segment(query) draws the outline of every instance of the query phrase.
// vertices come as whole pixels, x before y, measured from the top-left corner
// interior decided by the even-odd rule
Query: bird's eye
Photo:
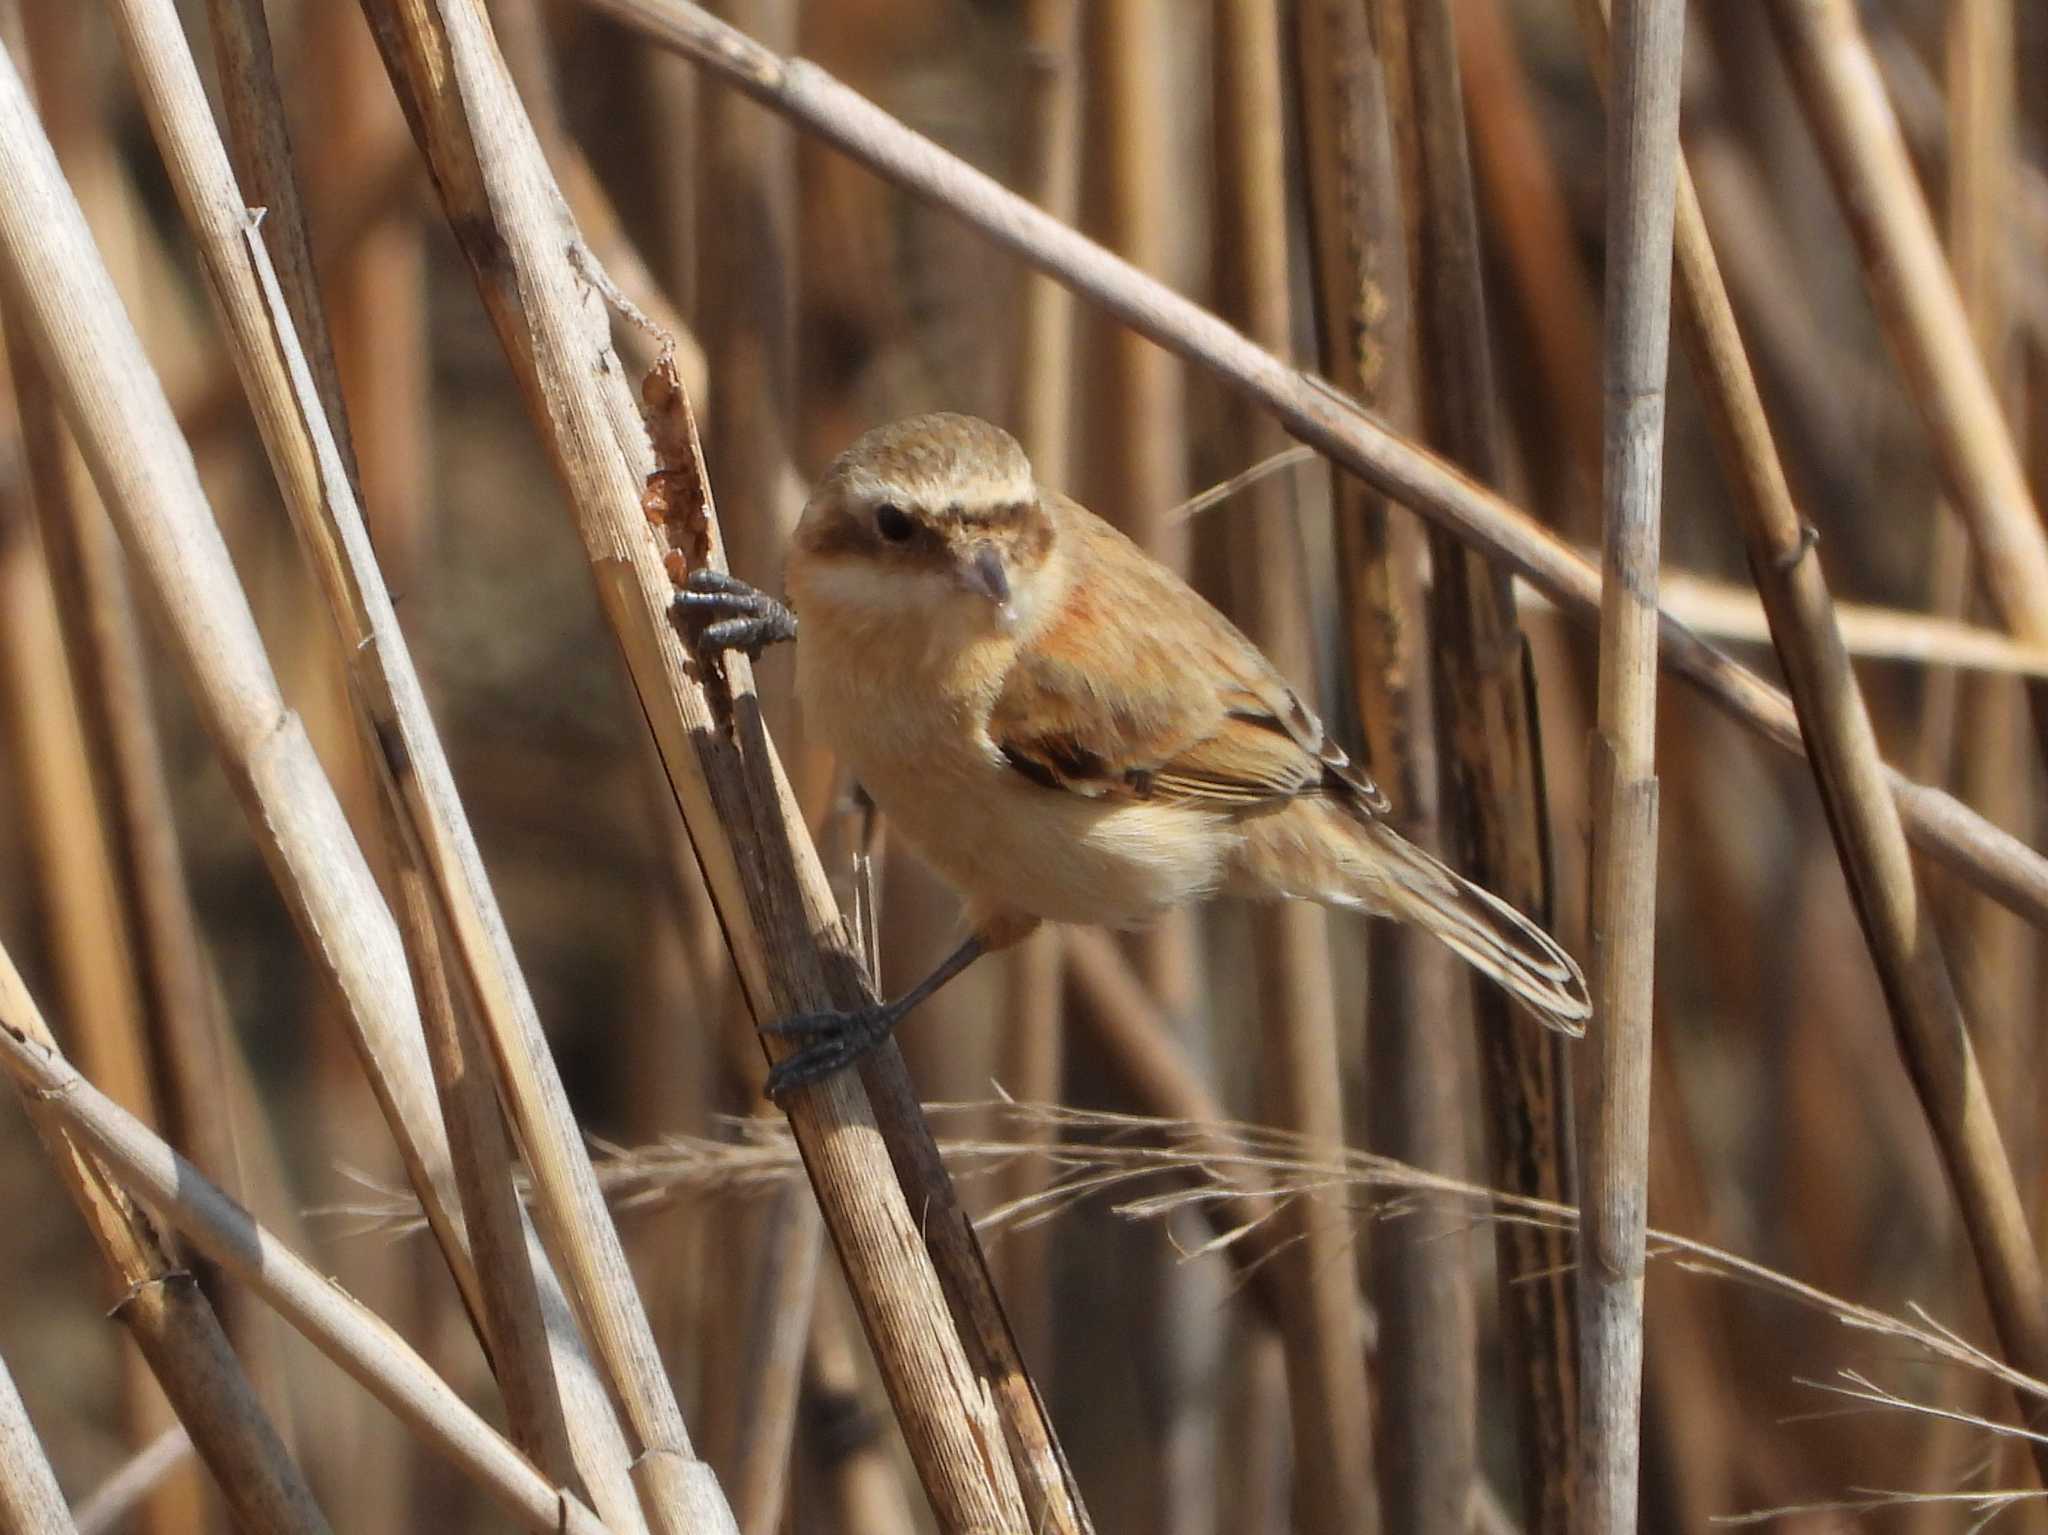
[[[908,540],[914,532],[914,523],[901,507],[893,503],[883,503],[875,509],[875,524],[878,532],[887,541],[898,543]]]

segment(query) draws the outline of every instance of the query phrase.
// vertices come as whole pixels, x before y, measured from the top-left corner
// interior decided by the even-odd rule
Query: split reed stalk
[[[1681,0],[1618,0],[1609,50],[1607,273],[1603,484],[1604,530],[1597,732],[1593,748],[1592,983],[1595,1012],[1589,1028],[1581,1134],[1583,1177],[1579,1281],[1581,1348],[1580,1528],[1590,1535],[1626,1535],[1636,1529],[1640,1482],[1641,1408],[1658,819],[1655,737],[1658,628],[1657,595],[1684,5]]]
[[[1399,188],[1382,69],[1365,9],[1349,0],[1313,0],[1294,11],[1297,99],[1307,181],[1311,268],[1322,371],[1348,393],[1396,417],[1410,394],[1412,317]],[[1392,1530],[1462,1532],[1476,1469],[1476,1318],[1471,1243],[1449,1209],[1425,1200],[1412,1217],[1374,1233],[1369,1255],[1372,1292],[1382,1323],[1376,1373],[1382,1399],[1404,1405],[1379,1415],[1377,1451],[1383,1524]],[[1395,804],[1404,834],[1428,847],[1438,842],[1438,791],[1429,694],[1431,669],[1421,577],[1422,529],[1356,478],[1332,476],[1339,577],[1367,767]],[[1457,1177],[1465,1172],[1464,1118],[1470,1075],[1451,1021],[1457,998],[1449,951],[1400,923],[1373,923],[1368,937],[1367,1128],[1372,1144],[1392,1156]]]
[[[78,1535],[68,1507],[4,1359],[0,1359],[0,1525],[16,1535]]]
[[[1282,1218],[1291,1249],[1279,1261],[1294,1451],[1296,1516],[1307,1531],[1370,1531],[1379,1525],[1373,1473],[1371,1418],[1349,1221],[1338,1205],[1312,1198],[1295,1204]],[[1256,342],[1284,356],[1292,345],[1280,18],[1273,0],[1222,0],[1216,12],[1217,267],[1225,304]],[[1261,906],[1250,912],[1267,1118],[1315,1143],[1347,1145],[1342,1102],[1343,1073],[1326,912],[1305,902]],[[1271,476],[1245,492],[1246,503],[1229,522],[1236,611],[1247,633],[1296,689],[1313,698],[1313,657],[1304,608],[1306,573],[1298,513],[1287,481]],[[1253,415],[1240,435],[1246,462],[1258,462],[1288,446],[1278,423]]]
[[[1871,723],[1843,645],[1811,532],[1793,504],[1690,175],[1680,174],[1674,228],[1682,329],[1741,517],[1752,568],[1800,714],[1823,803],[1907,1065],[1962,1209],[2002,1344],[2015,1367],[2036,1375],[2048,1364],[2048,1296],[2008,1156],[2002,1144],[1940,942],[1918,888],[1904,831],[1888,794]],[[1606,55],[1597,4],[1582,7],[1595,57]]]
[[[688,0],[584,0],[666,47],[674,48],[881,174],[945,207],[1162,346],[1202,366],[1279,417],[1299,440],[1485,551],[1582,621],[1599,611],[1600,575],[1591,564],[1521,511],[1393,432],[1368,412],[1311,376],[1289,368],[1211,314],[948,154],[805,60],[780,57],[721,24]],[[1887,768],[1887,781],[1910,833],[1923,850],[2038,926],[2048,926],[2048,861],[1949,796]],[[1668,616],[1661,619],[1659,660],[1743,724],[1788,751],[1802,749],[1796,714],[1787,696]]]
[[[1480,483],[1498,484],[1504,473],[1474,191],[1453,25],[1443,0],[1380,0],[1375,9],[1408,219],[1409,298],[1415,317],[1418,396],[1427,439]],[[1508,574],[1440,528],[1430,533],[1432,670],[1446,842],[1472,878],[1541,921],[1551,906],[1548,837],[1529,664]],[[1562,1533],[1574,1522],[1572,1470],[1578,1396],[1570,1252],[1558,1233],[1506,1224],[1495,1231],[1497,1284],[1510,1395],[1516,1406],[1524,1502],[1533,1530]],[[1567,1199],[1572,1186],[1566,1054],[1562,1040],[1523,1014],[1498,988],[1468,980],[1493,1183],[1534,1197]]]
[[[471,0],[407,11],[373,0],[366,7],[399,94],[554,463],[567,485],[601,598],[715,899],[756,1019],[873,1003],[752,697],[750,666],[728,660],[735,712],[714,716],[694,659],[667,615],[674,587],[640,497],[659,462],[671,487],[672,533],[716,561],[717,530],[687,408],[667,382],[650,402],[667,447],[658,461],[605,335],[604,310],[576,272],[561,236],[561,199]],[[795,1097],[788,1110],[911,1448],[942,1524],[1086,1528],[1057,1446],[1005,1330],[979,1248],[939,1163],[894,1049],[883,1048],[854,1076],[841,1076]],[[969,1326],[965,1342],[951,1324],[949,1305]]]

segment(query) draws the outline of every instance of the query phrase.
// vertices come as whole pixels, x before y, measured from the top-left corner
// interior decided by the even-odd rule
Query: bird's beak
[[[966,588],[988,599],[998,610],[1006,622],[1014,613],[1010,583],[999,552],[991,543],[981,543],[974,546],[959,567],[959,578]]]

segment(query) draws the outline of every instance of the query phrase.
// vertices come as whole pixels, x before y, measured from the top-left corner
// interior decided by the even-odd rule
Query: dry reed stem
[[[1833,605],[1843,644],[1851,658],[1905,663],[2032,679],[2048,677],[2048,649],[2013,639],[2001,632],[1975,624],[1897,608],[1838,601]],[[1768,615],[1752,583],[1739,585],[1665,566],[1660,582],[1660,603],[1698,632],[1716,640],[1765,645],[1772,643]],[[1556,611],[1546,598],[1525,588],[1525,594],[1546,611]]]
[[[1023,19],[1031,67],[1019,180],[1033,201],[1067,223],[1078,213],[1080,182],[1079,0],[1026,0]],[[1015,392],[1012,413],[1018,438],[1042,483],[1065,484],[1071,481],[1071,413],[1074,385],[1074,304],[1068,291],[1043,273],[1026,269],[1020,279]],[[1018,946],[1006,960],[1006,1005],[997,1070],[1006,1091],[1019,1098],[1050,1101],[1062,1097],[1064,1039],[1062,934],[1047,926]],[[1002,1292],[1023,1357],[1046,1369],[1055,1353],[1049,1233],[1033,1230],[1005,1243],[997,1254]],[[1024,1197],[1042,1187],[1042,1171],[1025,1158],[1001,1176],[998,1198]]]
[[[0,1358],[0,1525],[13,1535],[78,1535],[68,1507],[5,1362]]]
[[[1321,367],[1345,391],[1394,416],[1413,372],[1409,312],[1406,249],[1384,88],[1365,9],[1349,0],[1316,0],[1296,8],[1294,40]],[[1382,1399],[1403,1405],[1379,1416],[1377,1450],[1383,1523],[1394,1530],[1464,1530],[1466,1491],[1474,1487],[1477,1410],[1475,1301],[1470,1240],[1447,1225],[1449,1211],[1426,1210],[1402,1233],[1377,1233],[1370,1252],[1372,1294],[1382,1320],[1376,1375]],[[1412,518],[1395,521],[1385,500],[1355,478],[1332,476],[1339,574],[1367,767],[1398,808],[1405,835],[1430,846],[1438,840],[1438,798],[1421,575],[1424,540]],[[1464,1103],[1470,1075],[1449,1020],[1457,1001],[1450,953],[1401,923],[1373,923],[1368,936],[1367,1125],[1373,1144],[1406,1161],[1455,1174],[1465,1170]]]
[[[65,1132],[103,1163],[112,1178],[278,1311],[289,1323],[490,1495],[503,1512],[539,1535],[602,1535],[606,1529],[583,1503],[549,1484],[514,1447],[463,1402],[388,1325],[306,1262],[151,1132],[93,1087],[49,1043],[5,952],[0,950],[0,1069]],[[250,1529],[290,1527],[259,1517]]]
[[[1475,176],[1490,236],[1498,242],[1514,297],[1529,329],[1543,415],[1564,440],[1529,453],[1537,462],[1554,455],[1566,472],[1547,498],[1575,537],[1596,539],[1596,493],[1600,472],[1598,325],[1595,301],[1579,258],[1557,162],[1547,150],[1545,129],[1532,102],[1503,0],[1463,0],[1451,8]]]
[[[251,238],[245,208],[173,9],[159,0],[119,0],[116,16],[173,178],[294,523],[338,630],[359,725],[405,900],[398,925],[410,967],[439,1016],[430,1021],[444,1067],[440,1090],[456,1097],[466,1141],[452,1171],[466,1210],[487,1222],[469,1233],[478,1275],[470,1303],[487,1338],[522,1444],[552,1455],[562,1449],[565,1414],[556,1391],[569,1391],[576,1408],[567,1414],[594,1497],[609,1521],[630,1529],[637,1519],[625,1443],[604,1429],[610,1409],[572,1333],[550,1334],[540,1308],[539,1287],[553,1288],[530,1267],[546,1267],[511,1194],[497,1112],[484,1077],[462,1070],[435,924],[447,932],[489,1029],[503,1041],[509,1099],[522,1108],[543,1197],[541,1215],[579,1262],[569,1270],[589,1316],[605,1302],[637,1312],[637,1298],[614,1234],[608,1254],[594,1225],[611,1230],[497,911],[369,543],[332,413],[340,403],[332,359],[322,371],[336,392],[322,401],[263,246]],[[298,212],[297,199],[280,195],[278,178],[291,179],[281,103],[267,69],[229,71],[246,152],[270,180],[262,192],[282,199],[271,222]],[[593,1222],[561,1221],[556,1212],[574,1206],[573,1173],[557,1174],[564,1147],[584,1168]],[[279,230],[271,242],[300,249],[298,282],[310,285],[303,228],[294,239]],[[307,288],[295,308],[318,311],[318,295]],[[551,1138],[540,1129],[550,1112],[558,1124]],[[324,324],[312,334],[325,350]],[[565,1357],[551,1365],[550,1344]]]
[[[736,698],[730,728],[712,711],[693,658],[667,616],[672,586],[640,498],[657,461],[605,337],[604,312],[570,264],[558,196],[476,10],[465,3],[406,10],[373,1],[368,10],[392,75],[558,472],[564,477],[600,593],[717,905],[756,1019],[872,1001],[752,699],[750,667],[735,657],[725,669]],[[1016,1483],[1029,1489],[1031,1524],[1060,1531],[1086,1528],[1057,1447],[1004,1330],[980,1254],[918,1115],[895,1049],[880,1050],[857,1078],[845,1075],[796,1097],[789,1110],[913,1453],[942,1523],[949,1528],[1014,1525],[1027,1519]],[[671,380],[652,405],[665,433],[676,530],[718,548],[693,428]],[[948,1318],[948,1301],[969,1322],[973,1366]],[[904,1186],[916,1190],[918,1218],[904,1204]]]
[[[1583,1174],[1580,1282],[1581,1354],[1580,1528],[1589,1535],[1628,1535],[1638,1516],[1658,818],[1655,737],[1658,628],[1657,593],[1684,6],[1681,0],[1617,0],[1609,47],[1607,267],[1603,490],[1605,532],[1593,799],[1592,988],[1595,1003],[1580,1131]]]
[[[1342,1210],[1309,1200],[1283,1219],[1293,1249],[1278,1261],[1274,1279],[1287,1293],[1285,1314],[1299,1321],[1284,1330],[1293,1436],[1296,1516],[1307,1531],[1369,1531],[1377,1527],[1370,1406],[1362,1350],[1355,1264],[1346,1259],[1351,1237]],[[1281,354],[1291,350],[1286,159],[1279,13],[1270,0],[1225,0],[1216,10],[1217,261],[1220,291],[1254,340]],[[1346,1144],[1336,1000],[1331,985],[1328,915],[1303,902],[1252,910],[1253,968],[1263,1037],[1263,1092],[1272,1120],[1316,1142]],[[1312,696],[1313,653],[1302,604],[1306,583],[1300,531],[1287,481],[1269,478],[1245,493],[1251,505],[1229,523],[1236,613],[1253,640],[1294,684]],[[1287,447],[1283,432],[1270,418],[1255,415],[1244,427],[1245,456],[1255,461]]]
[[[1105,243],[1133,267],[1159,278],[1176,255],[1174,154],[1168,129],[1173,117],[1173,38],[1178,0],[1110,0],[1082,11],[1085,68],[1092,104],[1088,125],[1099,137],[1091,143]],[[1171,522],[1168,509],[1180,503],[1187,488],[1186,379],[1171,357],[1140,335],[1118,325],[1098,337],[1101,372],[1091,404],[1101,425],[1087,437],[1088,453],[1101,470],[1094,499],[1102,514],[1157,559],[1184,570],[1189,550],[1188,530]],[[1197,1015],[1201,1006],[1191,913],[1174,911],[1132,939],[1148,985],[1169,1012],[1184,1018]]]
[[[325,1535],[329,1526],[250,1385],[210,1305],[189,1273],[174,1265],[154,1227],[103,1166],[86,1151],[57,1098],[65,1089],[17,1080],[23,1104],[110,1273],[116,1300],[112,1312],[128,1330],[209,1468],[222,1497],[242,1528]],[[0,1034],[6,1043],[60,1061],[55,1042],[6,951],[0,948]]]
[[[1961,1206],[2002,1343],[2019,1369],[2038,1376],[2048,1367],[2048,1297],[2011,1166],[1997,1129],[1940,943],[1916,886],[1909,850],[1884,783],[1872,726],[1833,620],[1831,603],[1810,534],[1793,504],[1690,177],[1680,175],[1674,239],[1684,335],[1736,497],[1752,567],[1809,738],[1811,758],[1838,850],[1906,1060]],[[1598,14],[1589,7],[1590,41],[1598,52]]]
[[[86,1496],[79,1500],[73,1514],[79,1535],[112,1535],[166,1477],[181,1467],[193,1453],[192,1441],[182,1425],[174,1424],[136,1452]]]
[[[1480,483],[1498,483],[1504,469],[1473,186],[1452,17],[1440,0],[1380,0],[1376,12],[1408,219],[1409,298],[1415,314],[1419,401],[1428,439]],[[1548,836],[1527,652],[1506,573],[1438,527],[1430,532],[1432,670],[1446,842],[1475,879],[1524,911],[1544,914],[1551,906]],[[1572,1281],[1556,1234],[1502,1227],[1495,1232],[1497,1289],[1508,1381],[1519,1429],[1519,1467],[1532,1529],[1562,1533],[1574,1519],[1572,1470],[1578,1407]],[[1568,1199],[1571,1190],[1566,1054],[1561,1040],[1521,1013],[1500,990],[1463,979],[1474,1018],[1492,1181],[1532,1196]]]
[[[109,860],[120,904],[102,931],[126,934],[129,961],[101,967],[107,975],[131,969],[140,985],[151,1067],[160,1086],[157,1122],[211,1176],[255,1203],[255,1189],[279,1195],[276,1152],[265,1117],[234,1097],[229,1083],[246,1065],[213,981],[187,884],[147,675],[146,656],[115,533],[96,502],[27,336],[17,327],[7,340],[23,446],[65,640],[65,655],[95,768],[99,802],[114,856]],[[286,1398],[276,1332],[245,1298],[231,1293],[212,1297],[243,1360],[271,1403],[282,1412]],[[74,1011],[81,1029],[120,1028],[119,1011]],[[113,1083],[84,1039],[80,1056],[99,1081]],[[288,1418],[278,1425],[288,1444],[293,1435]]]
[[[2017,450],[1917,181],[1898,125],[1850,0],[1773,0],[1767,8],[1814,136],[1820,145],[1859,250],[1873,301],[1900,362],[1910,394],[1924,416],[1947,491],[1971,532],[1983,581],[2007,628],[2024,639],[2048,637],[2048,542]],[[2036,698],[2036,730],[2048,741],[2048,723]]]
[[[285,706],[191,459],[10,63],[0,74],[0,145],[13,171],[0,188],[0,254],[10,295],[29,325],[59,397],[133,561],[156,595],[208,727],[251,817],[252,827],[325,978],[345,1000],[374,1090],[458,1275],[466,1268],[446,1193],[447,1155],[396,932],[298,717]]]
[[[1375,417],[1308,374],[1287,367],[1215,317],[934,145],[806,60],[776,56],[684,0],[584,0],[665,47],[674,48],[881,174],[933,200],[1166,348],[1198,364],[1277,415],[1301,441],[1484,550],[1582,620],[1598,610],[1600,576],[1590,564],[1527,515],[1387,429]],[[1887,779],[1911,834],[1924,851],[2038,926],[2048,926],[2048,861],[1949,796],[1887,768]],[[1660,660],[1751,729],[1787,750],[1802,750],[1796,715],[1787,696],[1667,616],[1661,623]]]

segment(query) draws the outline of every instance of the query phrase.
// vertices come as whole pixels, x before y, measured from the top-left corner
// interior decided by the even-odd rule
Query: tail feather
[[[1532,1010],[1545,1025],[1575,1037],[1582,1035],[1592,1007],[1584,976],[1577,963],[1549,934],[1500,898],[1469,881],[1383,824],[1372,820],[1361,825],[1361,838],[1370,848],[1372,906],[1422,927]]]

